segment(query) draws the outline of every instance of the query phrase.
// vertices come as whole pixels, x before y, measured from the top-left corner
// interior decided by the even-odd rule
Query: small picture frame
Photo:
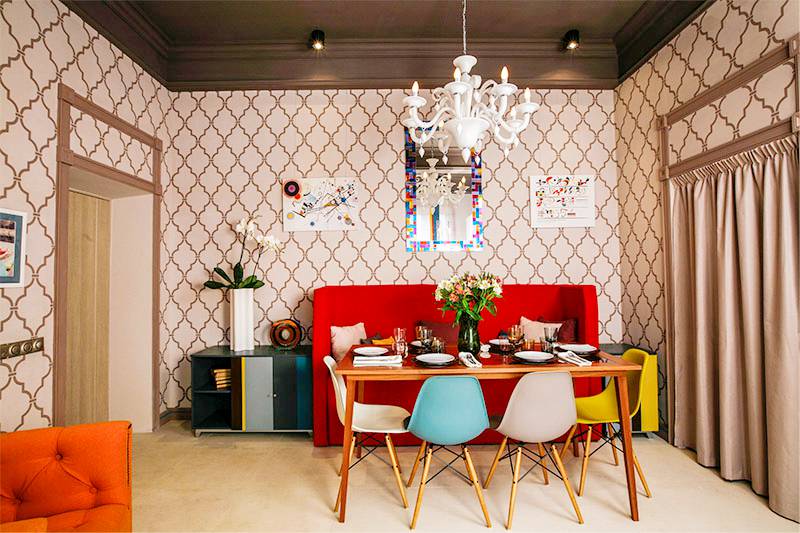
[[[27,217],[27,213],[0,208],[0,288],[8,288],[23,287],[25,283],[25,265]]]

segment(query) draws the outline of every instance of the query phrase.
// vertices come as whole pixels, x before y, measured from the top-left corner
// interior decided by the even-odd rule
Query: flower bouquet
[[[471,274],[455,275],[438,283],[434,298],[442,303],[441,311],[445,312],[450,310],[455,312],[455,324],[459,324],[458,350],[471,352],[476,355],[480,350],[480,341],[478,333],[478,323],[482,318],[481,314],[484,309],[488,310],[492,315],[496,314],[496,306],[493,300],[502,296],[502,283],[499,277],[486,272],[475,275]]]

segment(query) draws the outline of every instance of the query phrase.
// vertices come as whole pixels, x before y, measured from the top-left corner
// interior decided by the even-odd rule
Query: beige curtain
[[[701,465],[719,467],[722,477],[729,480],[749,479],[756,494],[769,495],[769,505],[776,513],[798,521],[798,446],[800,407],[798,403],[800,340],[798,233],[798,143],[794,135],[670,180],[671,210],[670,216],[674,337],[673,370],[674,445],[694,449]]]

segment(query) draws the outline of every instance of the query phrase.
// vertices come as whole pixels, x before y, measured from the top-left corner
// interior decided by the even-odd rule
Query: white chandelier
[[[491,130],[495,140],[500,144],[507,156],[510,147],[518,145],[518,134],[528,126],[531,114],[539,108],[539,104],[531,102],[530,89],[525,89],[523,102],[508,109],[508,97],[517,93],[518,87],[508,81],[508,68],[504,66],[501,72],[501,84],[489,79],[483,83],[480,75],[470,73],[478,61],[475,57],[466,53],[466,0],[462,0],[462,24],[463,54],[453,60],[454,70],[453,81],[432,91],[435,102],[433,119],[426,121],[420,118],[418,110],[427,103],[425,98],[418,95],[419,85],[417,81],[413,83],[411,96],[405,97],[403,103],[408,109],[408,117],[402,122],[409,130],[412,140],[420,146],[435,136],[439,148],[445,155],[452,144],[460,149],[465,162],[469,162],[470,153],[473,149],[477,156],[486,144],[486,132]],[[420,155],[424,155],[424,148],[420,148]]]
[[[423,171],[417,182],[416,194],[423,206],[435,206],[444,204],[444,202],[448,202],[452,204],[458,203],[464,196],[466,184],[466,179],[462,176],[461,180],[455,185],[452,180],[452,174],[438,171],[435,166],[438,161],[436,158],[429,158],[425,160],[428,162],[429,168]]]

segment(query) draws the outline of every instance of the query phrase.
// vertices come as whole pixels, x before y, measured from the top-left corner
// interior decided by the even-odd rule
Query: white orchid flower
[[[244,234],[246,232],[248,221],[247,217],[244,218],[243,217],[235,227],[235,232],[240,235]]]

